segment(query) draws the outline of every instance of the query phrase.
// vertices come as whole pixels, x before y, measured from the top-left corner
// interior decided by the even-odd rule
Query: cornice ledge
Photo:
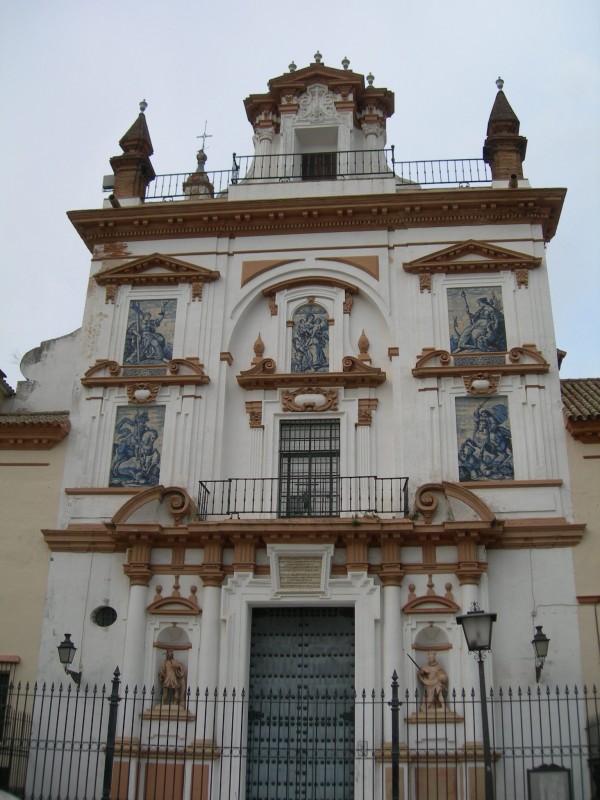
[[[104,524],[81,524],[77,525],[71,525],[66,529],[42,529],[43,538],[51,552],[76,552],[80,553],[95,552],[113,553],[125,550],[118,545],[114,536]]]
[[[155,203],[116,209],[94,209],[68,212],[68,217],[89,249],[103,242],[220,235],[263,235],[275,232],[357,229],[387,229],[391,227],[429,227],[433,225],[535,223],[542,226],[545,241],[549,241],[555,234],[567,189],[494,189],[490,187],[446,188],[440,189],[403,190],[398,195],[376,194],[285,199],[249,200]]]
[[[576,545],[581,541],[586,527],[586,523],[570,523],[563,517],[556,518],[539,518],[504,520],[502,534],[488,546],[492,549],[502,549],[571,547]]]

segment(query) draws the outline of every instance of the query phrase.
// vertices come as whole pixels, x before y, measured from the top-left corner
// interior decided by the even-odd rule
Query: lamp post
[[[539,683],[541,673],[548,650],[550,639],[543,633],[542,626],[536,626],[536,631],[532,643],[535,652],[536,662],[535,666],[536,670],[536,683]]]
[[[63,666],[65,671],[78,686],[80,685],[81,677],[82,672],[77,672],[67,669],[73,661],[75,653],[77,649],[71,639],[71,633],[64,633],[65,638],[57,648],[60,661]]]
[[[469,652],[474,652],[478,663],[481,704],[485,778],[485,800],[494,800],[494,787],[487,707],[487,700],[483,662],[485,658],[485,653],[491,650],[492,627],[498,614],[481,611],[475,602],[471,610],[465,614],[456,617],[456,622],[462,626]]]

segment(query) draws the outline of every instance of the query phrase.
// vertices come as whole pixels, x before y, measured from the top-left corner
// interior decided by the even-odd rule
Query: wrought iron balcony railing
[[[381,478],[369,476],[341,477],[337,476],[319,476],[312,478],[232,478],[220,480],[199,481],[198,516],[203,520],[212,517],[296,518],[301,517],[340,517],[360,514],[391,518],[408,515],[408,477]]]
[[[234,152],[231,169],[196,173],[158,174],[147,190],[145,202],[160,202],[180,199],[207,199],[227,196],[229,186],[255,183],[336,180],[394,177],[398,184],[419,187],[442,185],[469,186],[475,183],[491,183],[491,170],[483,160],[475,158],[408,161],[396,161],[394,156],[395,150],[393,146],[387,149],[373,150],[238,156]]]

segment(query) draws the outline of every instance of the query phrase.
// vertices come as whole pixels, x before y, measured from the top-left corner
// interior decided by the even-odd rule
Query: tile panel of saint
[[[109,482],[109,486],[132,486],[149,487],[158,485],[159,481],[165,410],[164,406],[154,406],[143,408],[136,408],[131,406],[117,407],[115,427],[113,439]]]
[[[514,478],[513,450],[507,397],[495,396],[482,401],[480,398],[464,397],[456,398],[456,415],[459,481],[464,482],[484,480],[509,480]]]
[[[291,366],[291,373],[324,372],[329,371],[329,329],[327,312],[323,307],[310,303],[298,307],[293,316]]]
[[[167,363],[173,356],[173,343],[177,302],[174,298],[166,300],[134,300],[130,301],[123,357],[123,365],[143,365]]]
[[[449,322],[450,349],[452,354],[460,354],[506,351],[506,334],[502,300],[502,290],[500,286],[453,288],[447,290]]]

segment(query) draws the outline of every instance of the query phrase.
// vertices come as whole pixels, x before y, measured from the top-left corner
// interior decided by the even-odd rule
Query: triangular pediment
[[[403,266],[404,270],[410,273],[421,274],[425,273],[484,272],[495,272],[503,270],[527,270],[539,267],[542,259],[486,242],[473,239],[439,250],[409,262],[405,262]]]
[[[193,299],[201,299],[202,287],[204,283],[215,281],[220,277],[220,273],[176,258],[156,253],[140,257],[134,260],[97,273],[93,276],[98,285],[107,287],[107,302],[113,301],[117,287],[121,285],[146,286],[156,286],[175,285],[181,283],[187,283],[192,285]]]

